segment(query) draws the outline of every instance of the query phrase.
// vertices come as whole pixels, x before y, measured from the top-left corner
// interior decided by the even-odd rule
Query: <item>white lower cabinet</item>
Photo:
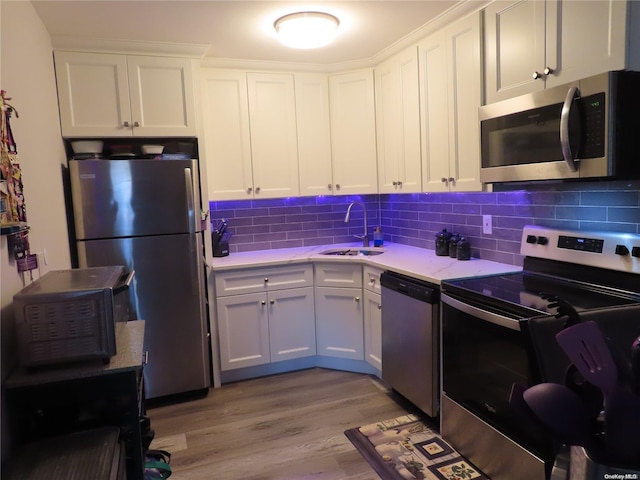
[[[269,318],[270,356],[271,362],[300,358],[316,354],[315,322],[313,313],[314,309],[314,294],[312,286],[299,289],[276,291],[268,294],[269,308]]]
[[[256,293],[254,294],[239,295],[217,298],[217,304],[218,324],[221,362],[221,370],[223,371],[269,363],[270,359],[268,310],[266,306],[266,294]]]
[[[364,340],[365,360],[370,364],[380,371],[382,370],[382,340],[381,323],[382,319],[381,312],[381,295],[373,293],[365,289],[364,294]]]
[[[315,264],[315,294],[317,355],[356,360],[364,360],[364,354],[362,279],[362,266],[343,263],[323,263]]]
[[[363,266],[364,290],[364,350],[365,360],[371,365],[381,372],[382,368],[382,342],[381,309],[382,307],[381,296],[380,276],[384,270],[368,266]]]
[[[317,354],[321,355],[356,360],[364,360],[363,339],[363,311],[362,290],[353,288],[323,287],[316,287],[316,330]]]
[[[215,282],[218,293],[217,300],[217,319],[219,338],[221,371],[225,371],[316,355],[314,303],[314,291],[312,286],[312,268],[309,264],[289,267],[276,267],[269,269],[251,269],[230,271],[216,275]],[[294,284],[300,288],[283,288]],[[228,292],[248,292],[239,294],[228,294]]]

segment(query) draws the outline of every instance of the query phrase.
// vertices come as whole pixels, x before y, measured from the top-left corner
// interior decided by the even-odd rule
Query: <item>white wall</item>
[[[41,273],[51,270],[71,268],[64,200],[62,167],[66,162],[59,122],[51,43],[49,35],[29,1],[4,1],[0,2],[1,46],[0,88],[6,91],[19,115],[12,117],[11,124],[22,169],[31,253],[45,253],[46,265],[41,262]],[[1,298],[0,323],[1,356],[0,373],[3,380],[14,364],[14,354],[12,296],[28,283],[30,276],[17,273],[15,261],[8,252],[6,235],[0,238]],[[3,407],[2,422],[2,458],[6,453],[6,415]],[[36,269],[34,278],[39,277]]]

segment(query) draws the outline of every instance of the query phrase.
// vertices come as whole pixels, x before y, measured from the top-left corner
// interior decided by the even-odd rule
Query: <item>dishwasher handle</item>
[[[380,283],[384,295],[384,289],[393,291],[430,304],[437,304],[440,300],[440,289],[438,285],[426,281],[389,271],[386,271],[381,274]]]

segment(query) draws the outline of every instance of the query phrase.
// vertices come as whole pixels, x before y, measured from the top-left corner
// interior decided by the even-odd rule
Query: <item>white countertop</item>
[[[380,249],[385,253],[373,256],[355,256],[321,255],[322,251],[343,248],[362,248],[362,243],[352,243],[316,246],[231,253],[229,256],[214,258],[211,267],[214,272],[218,272],[251,267],[275,266],[309,262],[344,262],[357,263],[395,272],[439,284],[442,280],[522,271],[520,267],[491,261],[472,258],[467,262],[444,256],[437,256],[433,250],[386,242]]]

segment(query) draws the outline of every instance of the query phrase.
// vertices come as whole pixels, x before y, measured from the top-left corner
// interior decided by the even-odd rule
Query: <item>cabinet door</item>
[[[365,290],[364,295],[364,342],[365,360],[381,372],[382,370],[382,346],[381,299],[381,295]]]
[[[121,55],[102,54],[56,51],[54,55],[61,126],[63,137],[80,137],[87,136],[94,137],[107,136],[116,137],[133,135],[131,127],[125,126],[125,122],[132,123],[129,94],[126,57]]]
[[[331,162],[331,151],[328,78],[326,74],[295,74],[295,88],[299,170],[300,192],[301,196],[312,195],[327,195],[333,193],[333,182]]]
[[[375,116],[374,83],[372,70],[359,71],[329,76],[331,129],[332,168],[336,194],[356,194],[377,193],[377,174]]]
[[[363,342],[363,312],[362,289],[349,288],[316,287],[316,326],[317,354],[327,356],[358,360],[364,360]]]
[[[394,56],[375,69],[376,121],[378,156],[378,185],[379,193],[408,193],[421,191],[420,128],[419,93],[417,47],[413,46]]]
[[[478,191],[483,188],[479,179],[480,167],[480,136],[478,116],[478,108],[482,103],[481,34],[479,13],[468,17],[425,39],[419,44],[423,131],[422,135],[423,149],[423,190],[432,192],[453,191]]]
[[[273,198],[299,195],[295,101],[293,76],[289,74],[247,73],[249,107],[251,148],[254,179],[254,198]]]
[[[457,22],[445,30],[447,42],[447,54],[448,58],[447,75],[449,79],[449,147],[450,160],[449,173],[454,180],[448,183],[451,191],[479,191],[483,188],[480,179],[480,128],[477,109],[482,105],[482,70],[480,14],[475,14]]]
[[[449,150],[450,146],[449,137],[449,115],[447,69],[447,44],[445,32],[441,31],[428,37],[419,44],[419,57],[421,100],[422,136],[422,153],[423,157],[422,174],[422,180],[423,190],[429,192],[449,192]]]
[[[273,362],[316,355],[315,319],[314,312],[314,296],[312,287],[307,287],[273,292],[268,293],[269,307],[269,329],[271,360]]]
[[[195,107],[195,98],[193,82],[192,64],[190,59],[157,57],[129,56],[127,59],[133,127],[133,135],[138,136],[196,136]]]
[[[207,178],[209,195],[211,200],[249,199],[253,197],[253,183],[246,76],[244,72],[204,69],[202,73],[202,85],[204,148],[201,157],[207,164]]]
[[[546,57],[546,65],[554,70],[553,74],[546,77],[546,88],[559,85],[607,71],[625,69],[625,59],[626,37],[628,31],[627,12],[627,2],[618,0],[578,1],[556,1],[548,0],[546,8],[547,30]]]
[[[218,297],[217,302],[217,310],[221,363],[221,367],[223,371],[269,363],[270,359],[269,340],[268,310],[266,294],[249,294],[224,297]]]
[[[543,77],[533,79],[534,72],[543,73],[545,66],[545,2],[541,0],[512,0],[510,1],[497,1],[488,5],[484,12],[485,18],[485,36],[486,102],[491,103],[545,88]]]

